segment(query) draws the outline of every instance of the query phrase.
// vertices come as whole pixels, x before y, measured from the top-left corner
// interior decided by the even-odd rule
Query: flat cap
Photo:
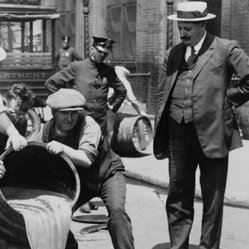
[[[113,43],[115,43],[115,41],[104,37],[99,37],[93,36],[93,46],[94,46],[99,50],[106,53],[109,53],[113,46]]]
[[[62,111],[79,111],[83,110],[83,106],[84,106],[86,101],[85,100],[84,96],[79,92],[77,90],[71,89],[67,89],[63,88],[48,96],[46,103],[50,108]]]

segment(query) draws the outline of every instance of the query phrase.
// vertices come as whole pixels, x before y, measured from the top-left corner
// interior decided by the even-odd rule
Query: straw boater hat
[[[190,2],[186,2],[178,3],[177,6],[177,14],[175,14],[168,16],[168,19],[172,20],[183,21],[191,22],[194,21],[199,21],[212,19],[216,17],[216,15],[208,13],[207,7],[207,3],[206,2],[198,1],[192,1]]]
[[[78,91],[73,89],[67,89],[63,88],[48,96],[46,103],[51,109],[63,111],[82,111],[86,101],[85,100],[84,96]]]
[[[1,46],[0,49],[0,61],[4,60],[7,56],[7,54],[3,48]]]

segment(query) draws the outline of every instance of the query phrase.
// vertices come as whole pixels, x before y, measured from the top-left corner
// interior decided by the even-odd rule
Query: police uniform
[[[64,48],[60,48],[56,56],[56,60],[59,68],[60,70],[67,66],[72,62],[76,60],[82,60],[83,58],[79,55],[75,49],[76,48],[70,47],[68,44],[68,47]],[[68,36],[62,38],[63,42],[65,42],[69,43],[70,39],[70,37],[66,37]]]
[[[112,103],[112,110],[115,114],[119,108],[126,97],[126,90],[122,82],[118,78],[115,72],[114,68],[104,63],[98,63],[94,62],[90,57],[82,61],[77,61],[72,63],[61,71],[58,72],[48,79],[45,83],[46,88],[51,92],[55,92],[61,88],[65,88],[67,87],[76,89],[84,95],[86,99],[87,107],[91,110],[90,114],[100,126],[103,134],[105,137],[107,134],[107,107],[108,91],[110,87],[114,89],[115,97]],[[105,51],[108,51],[105,46],[109,46],[108,45],[107,39],[103,38],[104,40],[98,43],[104,47],[100,47]]]

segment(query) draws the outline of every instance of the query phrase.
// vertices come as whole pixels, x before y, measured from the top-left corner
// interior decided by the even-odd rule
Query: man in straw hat
[[[203,214],[201,236],[199,248],[204,249],[218,249],[220,244],[223,209],[223,204],[228,168],[228,155],[230,151],[242,146],[239,130],[233,110],[249,100],[249,58],[236,42],[218,38],[208,33],[205,28],[207,20],[215,18],[215,15],[208,13],[206,2],[198,1],[177,3],[177,14],[167,17],[171,20],[176,20],[182,42],[171,48],[166,54],[159,86],[156,109],[154,147],[154,154],[157,159],[169,158],[169,174],[170,178],[169,191],[166,207],[168,219],[171,248],[178,249],[189,249],[189,236],[193,221],[194,213],[195,174],[198,164],[200,171],[200,180],[203,202]],[[229,83],[233,74],[241,79],[241,83],[236,87],[229,87]]]
[[[123,248],[130,249],[134,249],[131,221],[125,210],[125,206],[126,186],[124,172],[124,166],[119,156],[114,153],[111,149],[105,138],[101,134],[101,130],[98,124],[90,116],[86,116],[78,112],[82,111],[85,105],[85,99],[81,93],[73,89],[61,89],[49,96],[46,103],[52,110],[53,118],[44,125],[37,140],[47,143],[47,150],[53,154],[58,154],[64,152],[72,161],[75,165],[79,175],[81,185],[80,194],[73,211],[77,210],[81,205],[87,202],[94,197],[101,197],[107,208],[108,214],[107,226],[115,249],[119,249]],[[70,231],[67,246],[69,249],[78,248],[77,243],[72,237],[72,233]]]

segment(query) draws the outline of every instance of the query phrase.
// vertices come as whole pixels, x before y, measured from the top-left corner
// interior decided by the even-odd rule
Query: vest
[[[183,59],[180,67],[179,72],[176,83],[173,90],[171,98],[170,115],[176,122],[181,123],[183,119],[185,123],[187,123],[193,121],[192,101],[192,97],[193,83],[194,75],[192,72],[192,68],[196,65],[194,64],[190,69],[188,66],[187,62]]]
[[[113,174],[117,171],[124,171],[124,167],[120,157],[115,154],[110,148],[109,144],[104,137],[100,142],[98,148],[98,153],[99,153],[97,157],[93,163],[89,168],[83,168],[75,165],[78,172],[81,184],[87,186],[90,190],[98,191],[100,186],[102,182]],[[85,122],[84,118],[79,116],[78,120],[75,126],[69,134],[62,140],[58,141],[72,148],[77,150],[79,145],[79,140],[81,139],[80,135],[81,129]],[[43,130],[42,138],[43,142],[47,143],[54,140],[51,127],[54,123],[54,118],[45,124]]]

